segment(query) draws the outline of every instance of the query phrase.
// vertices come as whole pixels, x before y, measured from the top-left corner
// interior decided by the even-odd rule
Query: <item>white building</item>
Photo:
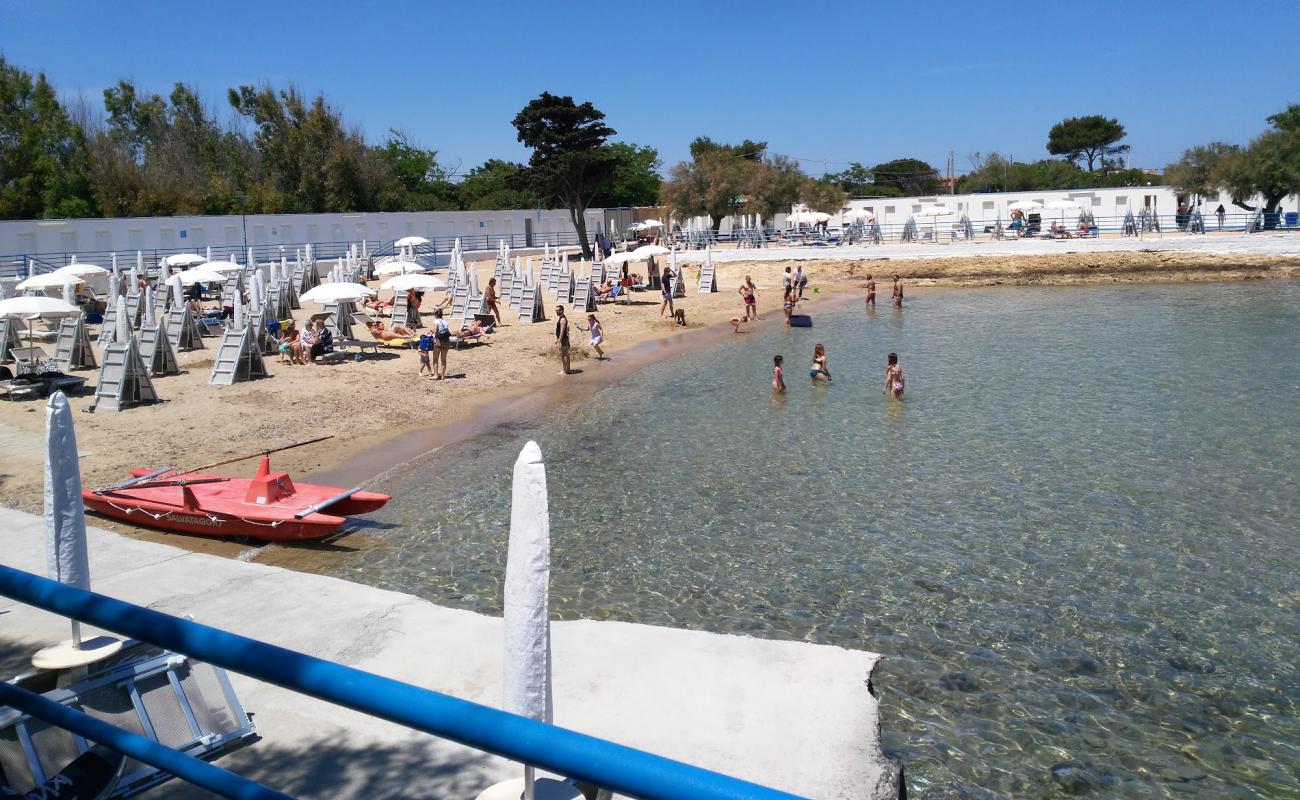
[[[449,249],[453,240],[459,237],[465,250],[493,250],[501,238],[517,248],[550,244],[575,244],[577,238],[567,210],[542,210],[305,214],[266,214],[130,218],[0,221],[0,261],[7,264],[14,256],[111,253],[132,254],[136,251],[204,251],[208,246],[221,253],[243,252],[245,245],[264,251],[267,247],[284,246],[292,255],[293,245],[368,242],[372,248],[412,234],[435,240],[440,249]],[[586,216],[589,236],[595,236],[603,221],[602,211],[594,208]]]

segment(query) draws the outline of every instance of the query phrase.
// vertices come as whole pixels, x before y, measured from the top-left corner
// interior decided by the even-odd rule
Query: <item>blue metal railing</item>
[[[202,625],[0,565],[0,595],[202,660],[248,676],[380,718],[633,797],[776,800],[796,796],[593,737]]]

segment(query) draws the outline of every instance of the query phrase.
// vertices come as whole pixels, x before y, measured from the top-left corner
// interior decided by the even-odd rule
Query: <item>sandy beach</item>
[[[449,353],[449,379],[440,382],[419,376],[415,350],[381,346],[379,355],[329,366],[280,364],[278,357],[266,357],[271,378],[226,387],[207,384],[217,340],[206,339],[207,349],[178,354],[182,375],[154,379],[162,404],[115,413],[76,414],[84,482],[94,487],[122,479],[129,467],[192,466],[331,433],[334,440],[273,456],[275,466],[297,476],[312,475],[338,483],[361,481],[446,441],[470,435],[501,419],[535,411],[554,401],[574,398],[645,364],[733,333],[727,320],[741,312],[736,287],[747,274],[758,284],[760,322],[747,325],[781,325],[780,273],[794,261],[718,260],[718,294],[701,295],[694,292],[698,266],[687,263],[688,297],[678,303],[688,311],[685,329],[661,315],[658,292],[633,293],[631,305],[601,303],[597,313],[605,325],[607,361],[596,361],[582,333],[574,330],[574,375],[562,377],[553,340],[554,296],[547,295],[548,323],[507,322],[490,341]],[[822,304],[857,301],[865,275],[875,274],[885,304],[893,274],[902,275],[911,298],[933,288],[996,285],[1066,285],[1164,281],[1225,281],[1300,278],[1300,257],[1269,254],[1136,251],[838,260],[820,252],[815,261],[790,252],[809,266],[810,284],[799,312],[815,314]],[[0,446],[5,454],[0,479],[0,505],[36,512],[41,507],[43,403],[0,402]],[[191,548],[232,554],[241,549],[233,544],[131,530],[132,535],[156,538]],[[71,399],[74,410],[85,410],[93,400],[90,394]],[[294,315],[303,320],[318,308],[308,304]],[[479,261],[482,285],[492,262]],[[251,472],[255,460],[235,468]],[[98,521],[118,530],[126,526]]]

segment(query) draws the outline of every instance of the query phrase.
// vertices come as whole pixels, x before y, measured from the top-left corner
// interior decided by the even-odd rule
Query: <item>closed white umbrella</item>
[[[515,464],[513,475],[511,521],[504,585],[503,705],[506,711],[546,723],[552,722],[553,710],[549,613],[550,545],[549,516],[545,469],[540,448],[530,440],[522,450]],[[532,796],[533,767],[525,766],[525,796]]]
[[[394,275],[426,272],[427,268],[420,264],[412,261],[402,260],[388,261],[375,267],[374,272],[376,276],[387,275]]]
[[[322,304],[337,302],[358,302],[364,298],[374,296],[376,291],[360,284],[345,282],[333,282],[318,285],[300,296],[300,300]]]
[[[397,247],[415,247],[429,244],[430,240],[424,237],[418,236],[408,236],[397,240],[394,244]]]
[[[384,290],[398,291],[417,290],[434,290],[446,288],[447,284],[444,280],[433,275],[425,274],[404,274],[392,278],[381,284],[380,288]]]
[[[56,390],[47,401],[44,471],[44,511],[47,576],[52,580],[80,589],[90,590],[91,583],[79,462],[71,410],[66,395]],[[72,641],[40,650],[32,659],[34,666],[45,669],[66,668],[96,661],[120,649],[121,641],[104,636],[82,642],[79,621],[71,620]]]

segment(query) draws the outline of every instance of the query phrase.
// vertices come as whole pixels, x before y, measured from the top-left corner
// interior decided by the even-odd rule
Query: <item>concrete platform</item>
[[[556,724],[805,796],[820,798],[895,798],[899,791],[898,769],[880,752],[878,706],[866,686],[878,655],[839,648],[610,622],[576,621],[553,623]],[[93,587],[97,592],[407,682],[485,704],[499,705],[501,690],[501,620],[341,580],[189,552],[91,528],[89,538]],[[263,740],[220,761],[222,766],[296,796],[307,798],[472,798],[488,785],[521,772],[513,763],[234,674],[234,686]],[[65,620],[0,597],[0,668],[6,676],[22,671],[34,650],[67,637]],[[44,575],[43,521],[37,516],[0,508],[0,563]],[[147,795],[172,798],[206,796],[174,782]]]

